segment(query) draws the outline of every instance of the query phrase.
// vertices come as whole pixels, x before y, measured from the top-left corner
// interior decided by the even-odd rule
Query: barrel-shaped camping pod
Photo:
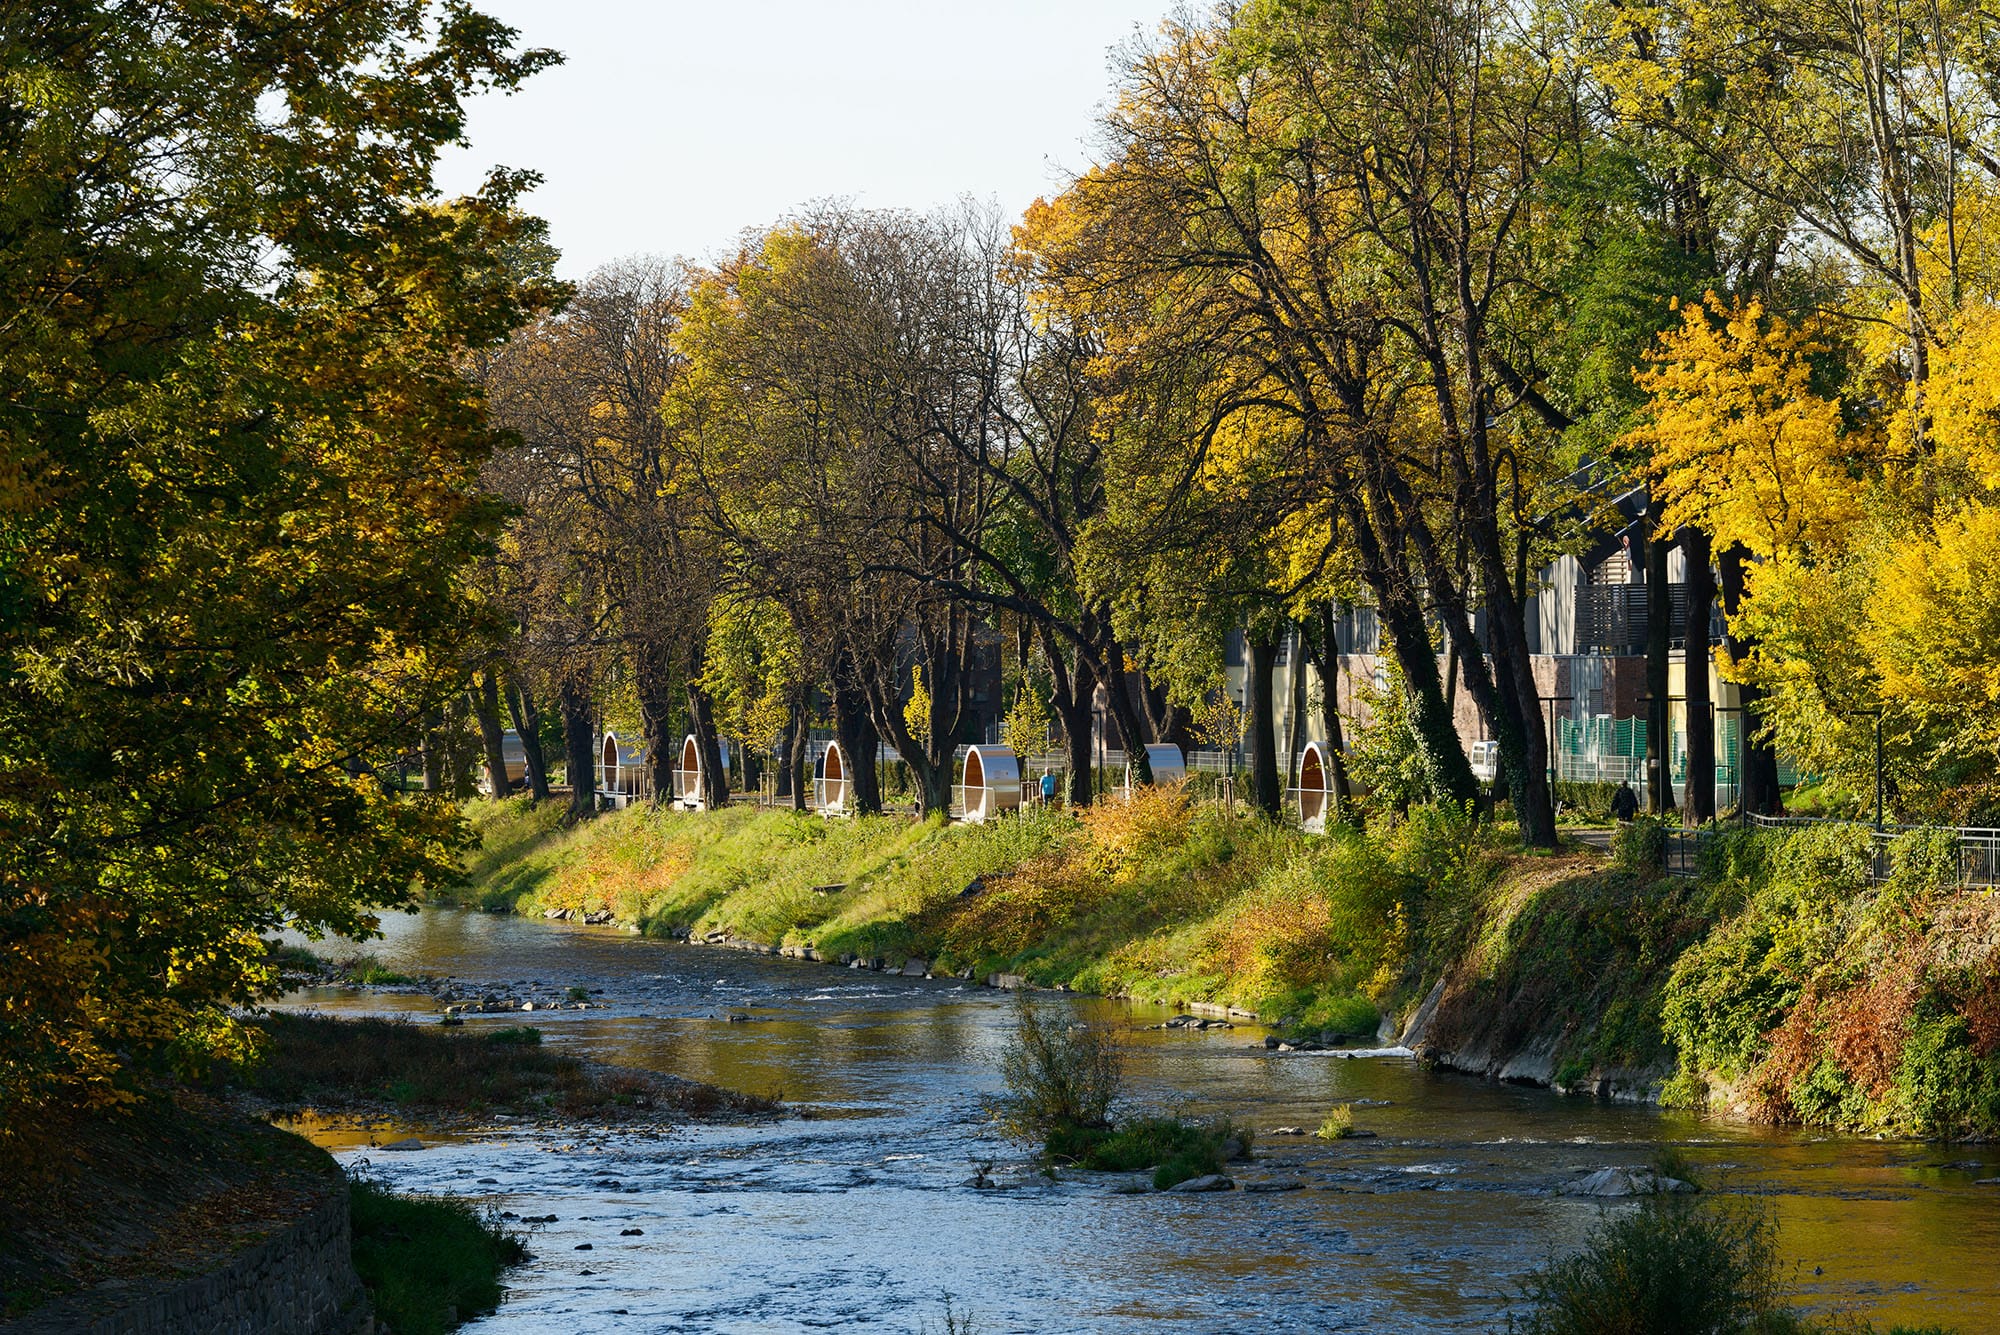
[[[601,801],[621,809],[636,799],[648,796],[646,755],[643,743],[629,742],[619,739],[614,732],[607,730],[603,737],[599,753],[597,788]]]
[[[829,742],[824,755],[822,772],[818,785],[816,807],[822,814],[840,814],[849,810],[853,791],[853,780],[847,756],[839,741]]]
[[[1186,778],[1185,757],[1181,747],[1171,744],[1151,744],[1144,748],[1152,774],[1152,783],[1159,785],[1180,782]],[[1126,773],[1125,785],[1128,795],[1135,785],[1133,766],[1128,763]]]
[[[674,774],[676,804],[690,810],[704,810],[706,802],[702,781],[703,766],[700,747],[695,735],[689,734],[684,739]]]
[[[502,733],[501,757],[510,787],[517,787],[523,784],[526,778],[526,753],[524,744],[516,730],[509,729]],[[481,763],[481,776],[478,782],[479,790],[490,797],[496,791],[489,765]]]
[[[965,820],[976,823],[983,822],[1001,813],[1018,810],[1022,801],[1022,773],[1019,757],[1012,748],[996,745],[982,745],[969,748],[964,762],[962,785],[962,806]]]
[[[1325,832],[1331,799],[1328,756],[1322,743],[1312,742],[1307,744],[1300,761],[1298,796],[1301,827],[1306,833],[1319,834]]]

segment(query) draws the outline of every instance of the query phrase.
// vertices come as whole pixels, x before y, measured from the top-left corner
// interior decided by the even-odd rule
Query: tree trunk
[[[1092,711],[1096,682],[1084,654],[1074,650],[1065,658],[1054,632],[1044,629],[1043,645],[1052,675],[1051,705],[1062,727],[1066,760],[1068,800],[1071,805],[1082,808],[1094,801],[1092,766]]]
[[[1688,603],[1684,634],[1685,690],[1687,725],[1687,774],[1684,819],[1691,827],[1712,820],[1715,814],[1715,769],[1714,724],[1709,681],[1711,662],[1710,619],[1714,595],[1714,581],[1710,566],[1710,540],[1707,534],[1695,528],[1682,528],[1680,537],[1688,568]]]
[[[1432,792],[1441,799],[1477,804],[1480,792],[1445,702],[1426,622],[1410,588],[1409,574],[1391,561],[1359,500],[1347,499],[1348,528],[1359,550],[1364,580],[1376,597],[1378,622],[1403,675],[1410,723]]]
[[[1117,727],[1134,783],[1143,786],[1154,782],[1145,746],[1148,730],[1126,685],[1123,647],[1109,631],[1102,634],[1091,669],[1104,689],[1107,710]]]
[[[784,744],[784,757],[777,783],[777,797],[790,799],[793,811],[804,812],[812,808],[813,797],[810,791],[809,762],[811,718],[807,693],[802,689],[794,697],[791,704]]]
[[[1647,523],[1645,562],[1648,610],[1646,656],[1647,714],[1647,811],[1656,816],[1670,816],[1675,808],[1668,757],[1671,614],[1668,568],[1671,540]]]
[[[852,781],[850,803],[857,814],[879,814],[883,808],[877,766],[880,742],[869,712],[865,696],[847,678],[847,673],[837,666],[834,675],[833,701],[837,736],[848,763]]]
[[[1276,634],[1268,630],[1257,630],[1246,635],[1249,652],[1247,691],[1251,750],[1251,772],[1254,803],[1258,810],[1274,818],[1279,814],[1282,802],[1281,778],[1277,760],[1273,691],[1278,642]]]
[[[567,677],[558,688],[557,701],[563,729],[568,778],[572,793],[567,816],[572,822],[594,817],[596,807],[596,743],[590,693],[585,683]]]
[[[421,781],[423,792],[438,792],[443,790],[443,768],[442,739],[439,734],[440,722],[436,713],[425,714],[420,743]]]
[[[497,800],[503,800],[512,795],[512,785],[505,761],[504,734],[500,712],[498,685],[493,671],[489,668],[478,674],[469,692],[481,735],[492,796]]]
[[[551,797],[545,756],[540,737],[541,712],[531,693],[510,677],[505,691],[510,713],[523,748],[525,776],[531,799],[538,802]]]
[[[1327,741],[1328,781],[1336,816],[1352,802],[1351,786],[1345,763],[1345,747],[1338,695],[1339,656],[1335,605],[1329,600],[1320,607],[1315,665],[1321,676],[1323,725]]]
[[[1754,815],[1782,815],[1782,795],[1779,783],[1776,751],[1767,738],[1759,736],[1756,706],[1762,697],[1760,688],[1740,683],[1739,781],[1741,810]],[[1754,642],[1735,633],[1735,619],[1741,607],[1747,584],[1748,551],[1740,544],[1733,544],[1719,555],[1721,595],[1728,624],[1724,647],[1733,661],[1747,657],[1755,648]]]
[[[670,649],[650,643],[641,643],[633,655],[634,689],[640,709],[647,770],[652,787],[652,801],[656,804],[670,804],[674,797],[674,772],[678,757],[677,737],[673,728],[674,715],[673,670]]]
[[[714,725],[712,703],[706,691],[690,680],[686,688],[690,725],[700,757],[701,800],[707,810],[721,810],[730,802],[729,777],[722,756],[720,740]]]

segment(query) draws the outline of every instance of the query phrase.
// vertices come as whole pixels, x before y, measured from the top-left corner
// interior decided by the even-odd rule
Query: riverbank
[[[1945,1138],[2000,1133],[2000,914],[1992,897],[1948,890],[1942,862],[1920,833],[1899,843],[1890,884],[1869,884],[1866,830],[1837,825],[1791,833],[1738,831],[1710,843],[1702,879],[1682,882],[1581,849],[1547,857],[1513,850],[1448,809],[1419,809],[1397,827],[1310,837],[1160,789],[1073,816],[1041,810],[985,826],[945,826],[892,818],[837,820],[744,808],[701,814],[635,808],[567,829],[555,811],[518,800],[470,809],[484,843],[468,866],[465,902],[521,914],[617,920],[652,935],[748,946],[809,958],[951,974],[1256,1015],[1296,1038],[1400,1039],[1440,1064],[1494,1078],[1601,1096],[1662,1101],[1750,1118]]]

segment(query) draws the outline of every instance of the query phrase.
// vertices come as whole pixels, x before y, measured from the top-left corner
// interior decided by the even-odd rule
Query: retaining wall
[[[375,1329],[365,1295],[351,1261],[348,1195],[340,1181],[322,1202],[304,1217],[240,1253],[219,1269],[192,1279],[143,1281],[65,1298],[12,1323],[0,1323],[7,1335],[368,1335]]]

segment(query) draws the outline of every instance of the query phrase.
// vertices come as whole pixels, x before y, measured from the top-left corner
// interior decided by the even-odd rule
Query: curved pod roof
[[[1008,746],[974,746],[968,751],[963,768],[963,800],[964,820],[980,824],[1003,812],[1018,810],[1022,800],[1021,764],[1018,755]]]

